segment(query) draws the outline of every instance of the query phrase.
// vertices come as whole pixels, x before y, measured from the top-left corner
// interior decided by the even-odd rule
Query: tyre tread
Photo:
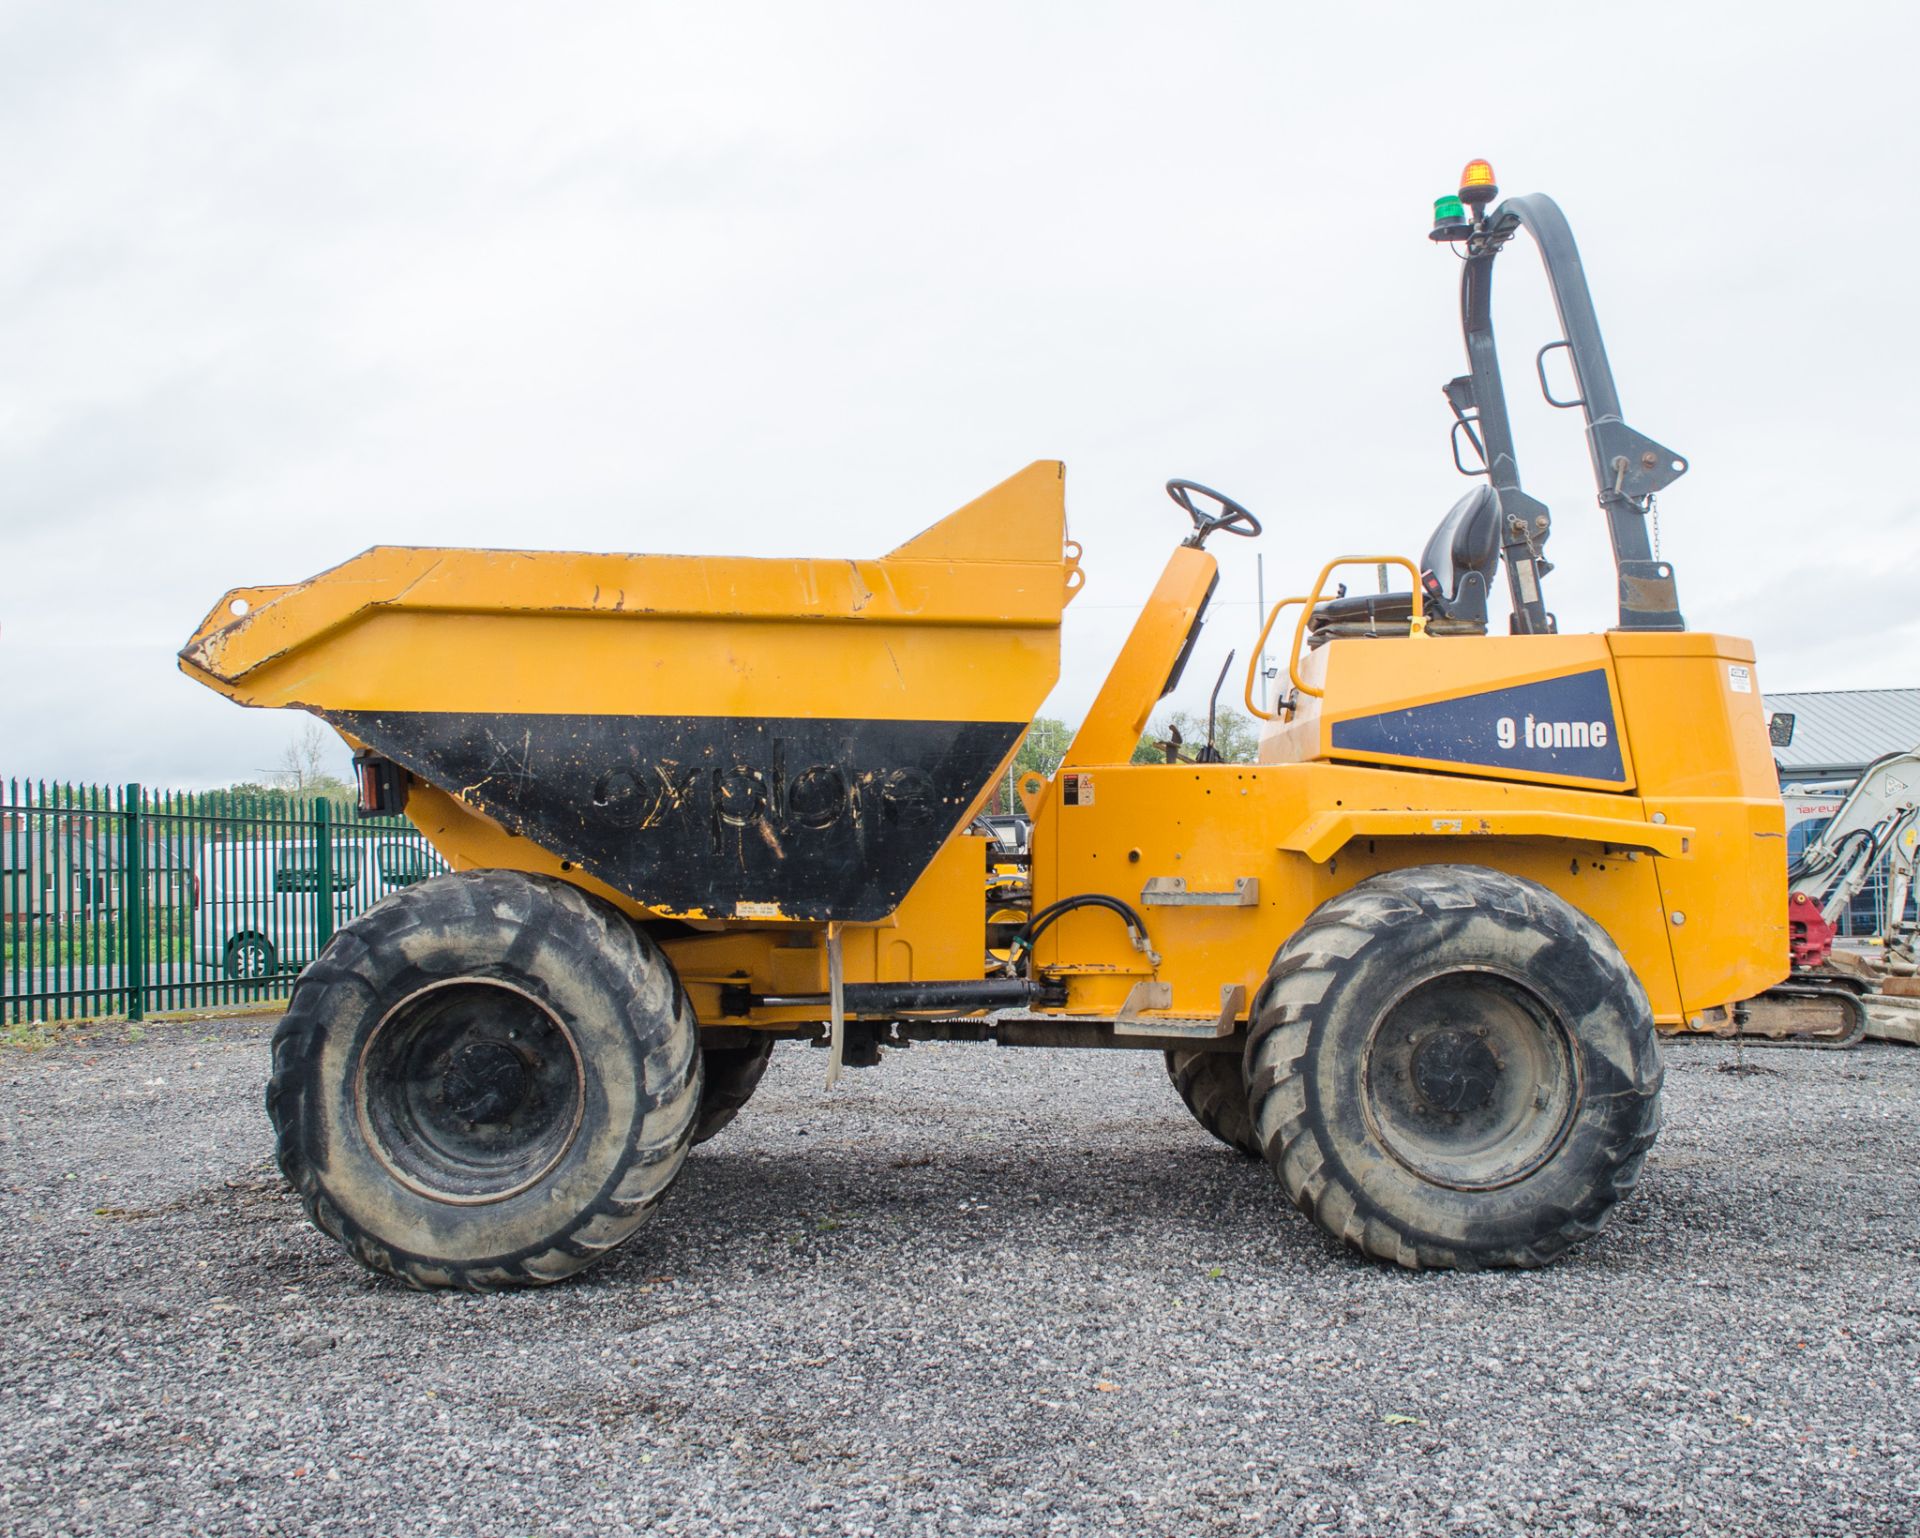
[[[274,1127],[276,1161],[314,1224],[370,1269],[423,1290],[453,1288],[477,1292],[553,1283],[575,1273],[630,1236],[657,1205],[684,1162],[701,1083],[698,1021],[670,963],[648,937],[616,909],[556,879],[503,870],[478,870],[436,877],[385,898],[338,933],[296,983],[287,1013],[275,1028],[265,1106]],[[328,988],[372,984],[360,967],[369,954],[365,936],[377,928],[398,934],[492,919],[516,900],[527,913],[544,900],[554,921],[578,931],[571,943],[614,957],[631,974],[637,1001],[665,987],[669,1037],[681,1045],[666,1073],[670,1090],[644,1117],[666,1116],[667,1136],[629,1145],[624,1167],[593,1203],[566,1219],[550,1240],[516,1255],[465,1266],[388,1247],[357,1226],[326,1193],[320,1174],[307,1158],[301,1135],[308,1062],[318,1046],[319,1001]]]
[[[1659,1096],[1664,1075],[1656,1050],[1640,1065],[1636,1081],[1618,1093],[1641,1100],[1644,1107],[1631,1137],[1602,1149],[1600,1177],[1577,1206],[1563,1210],[1531,1243],[1481,1248],[1435,1243],[1430,1236],[1404,1233],[1385,1212],[1360,1210],[1372,1206],[1331,1167],[1318,1133],[1313,1097],[1303,1091],[1312,1051],[1313,1018],[1309,1009],[1335,985],[1337,972],[1363,954],[1366,937],[1418,916],[1434,928],[1436,940],[1479,915],[1499,915],[1523,927],[1544,924],[1558,897],[1533,883],[1478,867],[1426,866],[1384,873],[1328,900],[1282,948],[1258,998],[1247,1047],[1247,1078],[1261,1152],[1295,1206],[1348,1246],[1377,1259],[1412,1268],[1475,1270],[1488,1266],[1532,1268],[1548,1264],[1600,1230],[1611,1210],[1634,1190],[1659,1129]]]
[[[703,1082],[692,1141],[696,1145],[706,1142],[732,1122],[754,1093],[767,1070],[775,1043],[775,1037],[764,1036],[746,1048],[707,1049],[703,1054]]]
[[[1261,1149],[1238,1053],[1169,1051],[1164,1054],[1167,1073],[1176,1092],[1200,1126],[1224,1144],[1247,1158],[1261,1158]]]

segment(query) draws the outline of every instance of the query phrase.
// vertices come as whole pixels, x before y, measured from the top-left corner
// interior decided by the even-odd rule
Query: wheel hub
[[[525,1101],[531,1081],[527,1066],[509,1044],[495,1040],[472,1041],[458,1050],[445,1075],[440,1096],[449,1113],[471,1123],[500,1122]]]
[[[463,1205],[500,1201],[524,1191],[551,1170],[571,1147],[582,1120],[585,1097],[580,1056],[571,1032],[554,1010],[522,989],[497,979],[468,977],[437,982],[401,1001],[380,1021],[362,1048],[355,1086],[360,1125],[370,1151],[403,1185],[439,1200]]]
[[[1480,1111],[1493,1099],[1502,1064],[1483,1038],[1466,1029],[1446,1025],[1414,1043],[1411,1056],[1411,1074],[1414,1087],[1423,1098],[1440,1111],[1456,1115]]]
[[[1524,984],[1502,973],[1465,968],[1426,979],[1405,990],[1379,1017],[1366,1046],[1363,1067],[1363,1108],[1369,1127],[1392,1158],[1425,1182],[1457,1189],[1482,1190],[1512,1184],[1539,1169],[1563,1144],[1579,1101],[1579,1066],[1569,1026],[1550,1005]]]

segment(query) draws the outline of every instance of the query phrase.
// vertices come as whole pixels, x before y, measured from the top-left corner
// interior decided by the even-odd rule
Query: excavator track
[[[1920,997],[1883,992],[1869,996],[1867,1002],[1872,1022],[1868,1034],[1871,1038],[1920,1047]]]
[[[1851,987],[1786,982],[1738,1007],[1735,1028],[1724,1038],[1755,1046],[1834,1050],[1850,1048],[1863,1039],[1871,1022],[1865,999]]]

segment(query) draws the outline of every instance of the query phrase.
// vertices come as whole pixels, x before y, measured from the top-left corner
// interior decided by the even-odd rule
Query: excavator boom
[[[1840,806],[1789,867],[1788,928],[1794,976],[1744,1006],[1740,1031],[1771,1044],[1848,1047],[1869,1034],[1905,1041],[1920,1041],[1911,1006],[1887,1002],[1915,986],[1914,932],[1905,920],[1920,833],[1920,747],[1876,759],[1848,792]],[[1884,862],[1888,871],[1888,901],[1880,956],[1835,948],[1839,921]]]

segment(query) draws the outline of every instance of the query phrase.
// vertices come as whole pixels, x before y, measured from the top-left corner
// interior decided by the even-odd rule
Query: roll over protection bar
[[[1545,633],[1557,628],[1541,594],[1540,580],[1552,567],[1539,553],[1552,525],[1547,506],[1523,491],[1490,316],[1494,258],[1523,227],[1532,235],[1546,270],[1563,336],[1541,348],[1535,359],[1543,395],[1555,407],[1582,410],[1600,505],[1607,515],[1618,575],[1619,625],[1622,629],[1684,630],[1672,566],[1654,558],[1647,527],[1653,496],[1686,472],[1686,459],[1627,425],[1621,418],[1619,399],[1577,247],[1565,216],[1550,197],[1534,193],[1506,199],[1458,238],[1464,249],[1460,310],[1471,373],[1449,381],[1444,391],[1455,415],[1455,463],[1468,475],[1486,474],[1502,500],[1502,531],[1515,633]],[[1546,383],[1545,356],[1558,348],[1567,351],[1579,392],[1572,401],[1557,400]],[[1481,470],[1460,463],[1458,437],[1463,431],[1482,457]]]

